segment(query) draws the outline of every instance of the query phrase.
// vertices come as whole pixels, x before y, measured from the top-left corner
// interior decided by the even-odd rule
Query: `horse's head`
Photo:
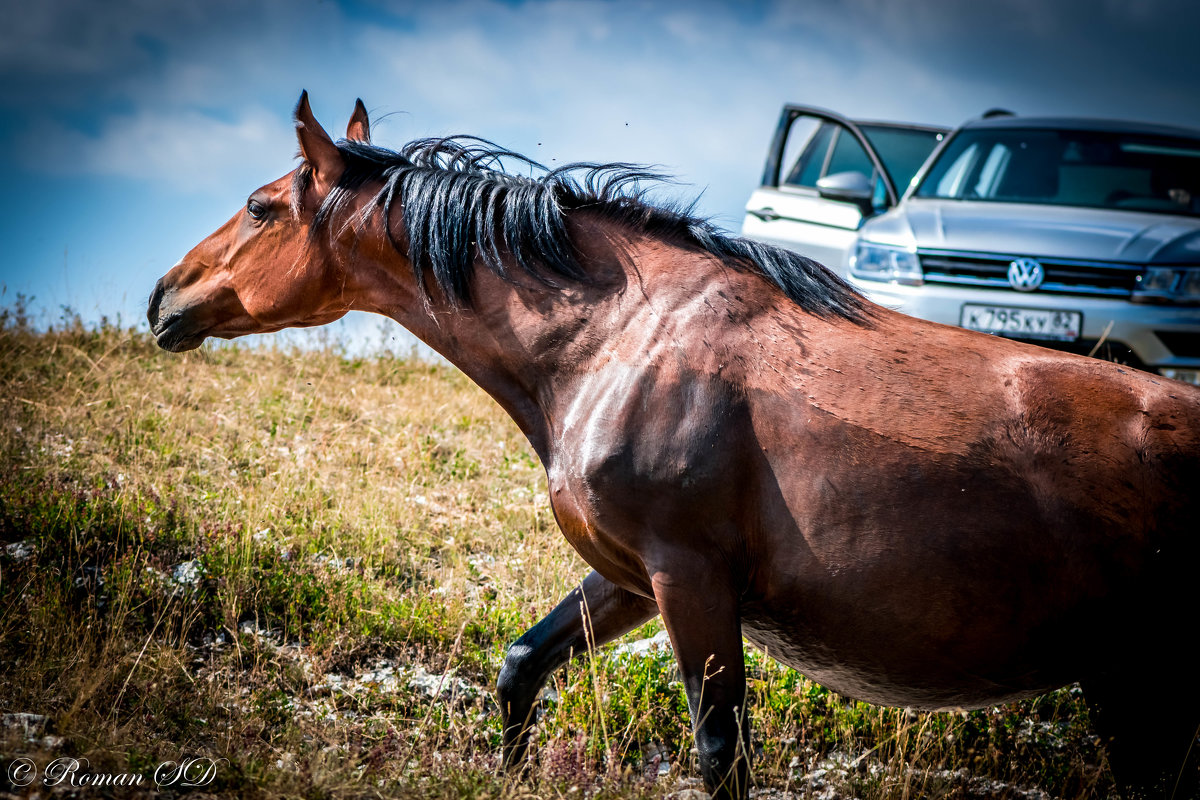
[[[192,250],[157,283],[149,299],[148,320],[161,348],[177,352],[197,348],[206,337],[232,338],[246,334],[272,332],[288,327],[320,325],[337,320],[349,309],[343,295],[344,268],[332,254],[329,242],[317,237],[310,241],[309,233],[316,210],[344,172],[345,164],[335,144],[315,119],[304,92],[294,114],[303,165],[297,170],[253,192],[237,214]],[[360,99],[347,129],[347,139],[369,140],[369,119]]]

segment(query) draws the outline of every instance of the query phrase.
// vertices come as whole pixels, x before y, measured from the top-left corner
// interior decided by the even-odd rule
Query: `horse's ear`
[[[294,115],[301,156],[313,169],[314,182],[322,195],[327,194],[344,172],[345,164],[341,154],[331,138],[315,119],[308,100],[307,92],[303,91]]]
[[[350,140],[366,143],[370,143],[370,135],[368,114],[362,99],[357,99],[355,108],[347,127],[346,138]]]

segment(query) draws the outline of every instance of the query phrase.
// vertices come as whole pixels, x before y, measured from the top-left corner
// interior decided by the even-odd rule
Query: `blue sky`
[[[605,2],[385,2],[321,0],[207,0],[201,4],[152,0],[0,0],[0,164],[8,178],[0,196],[1,304],[23,292],[52,318],[67,304],[93,322],[102,315],[143,324],[144,300],[157,277],[236,210],[253,189],[292,169],[296,147],[289,116],[301,89],[309,89],[315,111],[330,132],[340,136],[357,96],[371,109],[375,143],[396,146],[419,136],[458,133],[478,134],[553,165],[576,160],[618,160],[658,164],[681,180],[671,196],[702,196],[698,208],[730,230],[739,227],[742,205],[756,182],[780,105],[789,101],[825,106],[855,117],[955,124],[997,105],[1022,113],[1130,118],[1200,127],[1200,4],[1178,0],[996,0],[865,0],[727,3]],[[375,337],[377,322],[358,318],[343,330]]]

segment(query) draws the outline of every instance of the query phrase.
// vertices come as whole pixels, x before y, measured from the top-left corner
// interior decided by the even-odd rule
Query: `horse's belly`
[[[990,670],[986,674],[943,661],[936,652],[925,651],[919,646],[897,646],[896,642],[878,642],[875,653],[858,642],[822,641],[795,635],[794,631],[765,619],[750,619],[743,621],[743,635],[768,655],[825,687],[845,696],[883,706],[908,707],[925,710],[941,710],[978,708],[1037,695],[1069,683],[1071,679],[1058,670],[1048,671],[1023,667],[1008,670]]]

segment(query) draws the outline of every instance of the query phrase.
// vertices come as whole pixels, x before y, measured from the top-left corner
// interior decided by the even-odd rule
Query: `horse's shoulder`
[[[737,390],[718,377],[657,365],[613,365],[581,382],[558,427],[553,456],[559,478],[583,484],[588,492],[601,494],[646,490],[658,485],[688,488],[716,478],[719,470],[728,467],[728,460],[737,452],[742,424],[746,419],[745,402]]]

